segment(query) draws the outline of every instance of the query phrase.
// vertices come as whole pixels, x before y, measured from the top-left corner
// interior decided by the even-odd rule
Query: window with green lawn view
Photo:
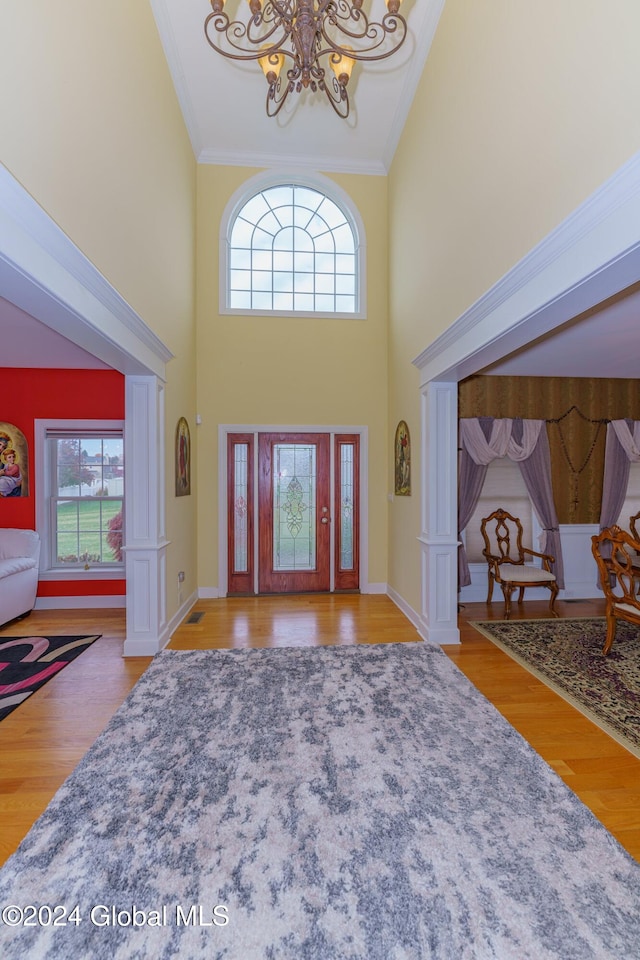
[[[51,550],[50,567],[64,568],[93,569],[97,566],[113,569],[123,567],[124,452],[122,431],[107,435],[47,435],[49,469]]]

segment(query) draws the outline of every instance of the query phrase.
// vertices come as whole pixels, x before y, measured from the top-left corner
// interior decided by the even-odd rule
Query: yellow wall
[[[640,64],[635,43],[640,30],[640,5],[634,0],[613,0],[605,4],[587,0],[491,0],[447,0],[424,72],[389,175],[390,337],[390,423],[406,418],[416,440],[420,421],[418,378],[410,361],[640,148]],[[396,499],[390,508],[389,583],[417,610],[420,604],[420,559],[416,536],[420,529],[419,501],[415,494],[410,501]],[[414,442],[414,469],[420,451]]]
[[[192,424],[195,412],[194,359],[195,207],[196,165],[149,4],[120,0],[99,4],[78,0],[34,1],[4,5],[0,37],[0,161],[46,211],[177,356],[169,365],[166,393],[167,491],[167,534],[171,542],[168,555],[168,616],[177,609],[177,570],[186,570],[185,595],[196,589],[195,546],[195,497],[173,498],[173,439],[177,417],[185,414]]]
[[[197,353],[198,410],[203,420],[197,431],[198,455],[199,585],[209,589],[218,587],[218,491],[217,424],[282,425],[361,425],[369,427],[369,582],[386,583],[387,530],[386,519],[388,473],[384,466],[387,447],[387,180],[383,177],[334,176],[335,182],[352,198],[364,223],[367,246],[368,312],[367,320],[224,316],[218,310],[219,227],[225,207],[237,189],[258,171],[239,167],[200,166],[198,170],[198,320]]]

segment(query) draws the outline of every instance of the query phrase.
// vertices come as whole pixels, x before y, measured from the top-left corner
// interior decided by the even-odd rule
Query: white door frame
[[[360,437],[360,495],[359,580],[361,593],[366,593],[368,585],[368,426],[328,425],[219,424],[218,429],[218,571],[218,595],[225,598],[228,588],[228,578],[227,479],[227,439],[229,434],[290,433],[322,433],[331,435],[331,463],[330,476],[332,505],[334,501],[334,472],[333,468],[334,448],[333,438],[335,434],[354,434]],[[330,589],[333,593],[335,578],[335,561],[334,550],[335,524],[331,524]],[[258,538],[256,535],[254,546],[254,592],[258,595]],[[258,488],[257,482],[254,486],[254,500],[255,516],[258,516],[257,504]],[[254,456],[258,455],[257,435]]]

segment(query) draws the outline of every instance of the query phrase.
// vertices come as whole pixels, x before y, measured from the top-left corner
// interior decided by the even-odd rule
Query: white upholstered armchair
[[[0,625],[30,613],[34,606],[37,591],[40,548],[40,538],[36,532],[28,529],[8,528],[0,528]]]

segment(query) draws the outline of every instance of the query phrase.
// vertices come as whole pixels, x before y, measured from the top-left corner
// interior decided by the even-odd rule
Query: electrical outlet
[[[178,582],[182,584],[185,580],[185,572],[181,570],[178,574]]]

